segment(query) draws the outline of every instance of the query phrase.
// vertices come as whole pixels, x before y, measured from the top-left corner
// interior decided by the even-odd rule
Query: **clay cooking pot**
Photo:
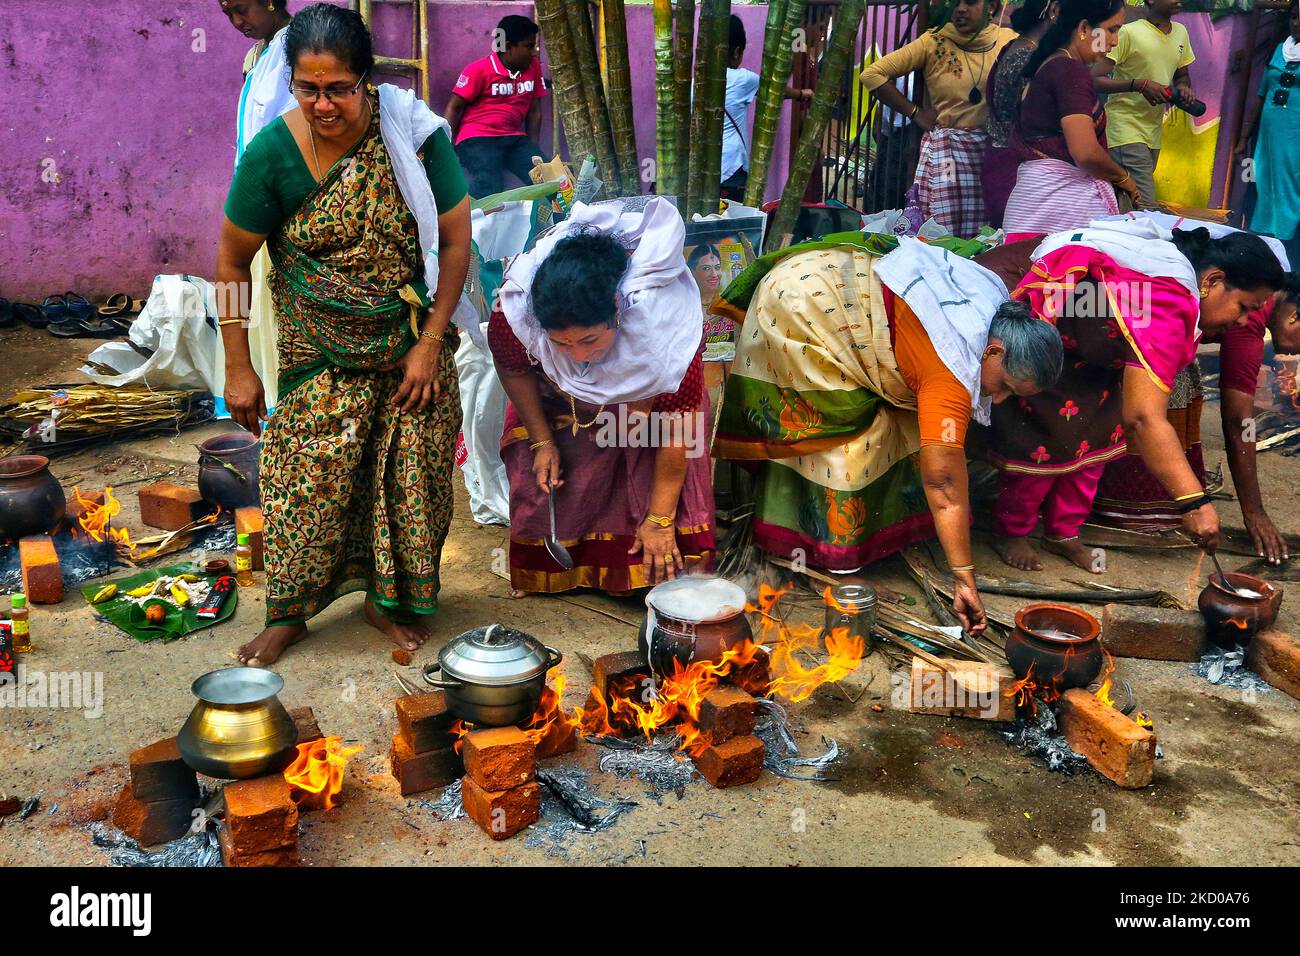
[[[1046,603],[1026,606],[1016,613],[1014,629],[1007,639],[1005,649],[1008,660],[1018,679],[1024,679],[1032,666],[1035,679],[1042,685],[1053,684],[1058,691],[1087,686],[1097,676],[1103,662],[1103,653],[1100,641],[1100,624],[1097,619],[1082,611],[1063,605]]]

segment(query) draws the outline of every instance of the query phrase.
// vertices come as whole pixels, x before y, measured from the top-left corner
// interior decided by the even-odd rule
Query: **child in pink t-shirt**
[[[463,68],[444,113],[452,128],[456,152],[466,175],[470,195],[478,199],[504,190],[504,172],[508,171],[527,185],[534,155],[549,159],[537,142],[541,121],[540,99],[548,95],[540,65],[536,57],[539,27],[527,17],[510,15],[503,18],[494,32],[493,52]]]

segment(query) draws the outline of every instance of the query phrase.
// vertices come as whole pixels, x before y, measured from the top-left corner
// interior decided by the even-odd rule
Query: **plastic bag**
[[[152,388],[202,388],[220,396],[224,390],[224,353],[217,339],[216,328],[217,307],[215,287],[206,278],[184,275],[160,275],[155,277],[149,297],[143,309],[131,326],[127,342],[115,341],[99,346],[88,356],[89,363],[80,370],[98,384],[112,386],[142,384]],[[95,366],[110,368],[119,374],[107,374]]]

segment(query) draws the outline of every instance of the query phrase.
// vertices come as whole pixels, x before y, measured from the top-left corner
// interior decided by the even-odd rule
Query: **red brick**
[[[41,535],[20,539],[20,556],[23,590],[30,604],[56,604],[62,601],[64,594],[64,587],[59,559],[51,538]]]
[[[1259,633],[1248,643],[1247,658],[1248,667],[1272,686],[1295,698],[1300,699],[1300,642],[1290,635],[1280,630],[1270,629]]]
[[[112,816],[112,824],[144,847],[171,841],[186,835],[192,825],[197,801],[189,799],[157,801],[144,801],[134,798],[129,782],[119,792]]]
[[[1089,763],[1100,773],[1124,788],[1134,789],[1150,785],[1154,772],[1156,735],[1085,690],[1076,688],[1066,692],[1060,700],[1058,715],[1058,724],[1071,749],[1087,758]]]
[[[223,865],[230,868],[253,867],[294,867],[299,865],[298,842],[274,849],[245,853],[236,848],[227,827],[221,827],[218,834],[218,839],[222,855]]]
[[[737,687],[721,686],[708,693],[701,702],[699,713],[699,728],[706,733],[713,744],[721,744],[735,737],[752,735],[755,727],[757,703],[751,695]]]
[[[739,687],[755,697],[765,696],[769,691],[771,683],[770,664],[770,655],[765,649],[757,648],[751,661],[747,664],[732,669],[725,679],[728,683]]]
[[[536,742],[536,759],[541,760],[571,753],[576,750],[578,741],[578,729],[574,726],[565,727],[557,724],[551,727],[545,736]]]
[[[451,729],[456,719],[450,709],[443,691],[437,690],[428,693],[414,694],[397,698],[395,705],[400,733],[412,753],[425,753],[430,751],[446,749],[454,745],[456,738]]]
[[[519,786],[534,779],[536,764],[536,745],[524,732],[515,727],[501,727],[474,731],[464,736],[462,753],[466,774],[487,791],[504,790]]]
[[[946,660],[946,670],[914,657],[912,665],[909,710],[914,713],[1012,722],[1016,715],[1015,697],[1005,694],[1017,681],[1010,667],[972,661]]]
[[[228,783],[224,790],[226,826],[234,846],[241,855],[276,849],[297,843],[299,812],[291,794],[291,787],[281,774],[277,773],[256,778]]]
[[[250,537],[250,546],[252,550],[252,569],[256,571],[264,570],[264,524],[261,509],[255,506],[249,506],[235,509],[235,526],[236,534],[247,533]]]
[[[1102,609],[1102,644],[1113,656],[1195,662],[1206,652],[1207,631],[1204,616],[1198,611],[1119,604],[1109,604]]]
[[[319,727],[312,707],[302,707],[288,711],[289,715],[295,724],[297,731],[297,743],[308,743],[325,737]]]
[[[507,839],[538,820],[540,816],[541,789],[539,784],[531,782],[506,790],[485,790],[468,775],[463,778],[462,786],[463,804],[467,814],[474,821],[494,840]]]
[[[17,813],[21,810],[22,802],[19,798],[15,797],[0,798],[0,818],[6,817]]]
[[[134,751],[130,754],[129,764],[133,797],[147,801],[186,799],[198,799],[199,791],[196,772],[183,762],[176,740],[173,736]]]
[[[695,760],[696,769],[717,789],[753,783],[761,774],[765,750],[762,741],[756,736],[733,737],[724,743],[709,746]]]
[[[593,686],[600,689],[601,693],[608,699],[610,681],[619,678],[642,678],[650,675],[650,669],[644,657],[638,652],[629,651],[603,655],[593,662]]]
[[[152,527],[174,532],[209,512],[210,508],[196,489],[182,487],[169,482],[160,482],[142,489],[137,493],[142,523]]]
[[[391,773],[398,781],[401,794],[405,796],[449,785],[464,773],[464,766],[460,755],[452,747],[421,753],[414,753],[400,733],[393,736],[390,757]]]

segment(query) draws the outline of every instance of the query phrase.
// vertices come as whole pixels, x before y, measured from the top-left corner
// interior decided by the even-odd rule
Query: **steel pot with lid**
[[[527,719],[537,709],[549,670],[561,662],[563,654],[526,633],[497,624],[469,630],[453,639],[440,650],[438,661],[423,669],[424,679],[430,686],[444,690],[450,707],[457,717],[476,726],[509,726]]]

